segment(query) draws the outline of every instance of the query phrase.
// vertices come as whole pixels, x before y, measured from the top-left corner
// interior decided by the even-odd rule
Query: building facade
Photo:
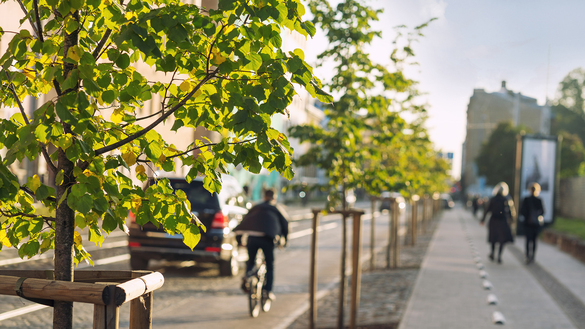
[[[525,96],[518,92],[507,89],[506,82],[502,80],[502,85],[500,91],[488,93],[483,89],[475,89],[468,105],[467,116],[466,138],[463,145],[462,168],[461,176],[467,192],[475,194],[485,194],[487,188],[478,174],[476,159],[479,154],[481,147],[487,140],[498,124],[505,121],[512,122],[515,126],[522,125],[528,128],[533,134],[550,135],[550,108],[548,104],[539,105],[536,99]]]

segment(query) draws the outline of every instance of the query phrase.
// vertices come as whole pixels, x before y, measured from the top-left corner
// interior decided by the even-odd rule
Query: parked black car
[[[222,180],[222,190],[219,194],[215,193],[212,194],[203,187],[203,181],[199,178],[188,183],[182,178],[169,178],[172,187],[176,190],[183,190],[191,204],[192,211],[207,228],[207,232],[201,231],[201,239],[197,246],[192,250],[183,243],[181,234],[169,235],[161,228],[149,222],[141,227],[135,222],[134,215],[130,214],[128,222],[129,232],[129,243],[131,268],[135,270],[146,269],[150,259],[161,259],[175,261],[192,260],[197,262],[212,263],[218,263],[220,276],[233,276],[237,274],[239,266],[237,258],[238,250],[235,235],[232,230],[247,212],[245,205],[246,200],[243,189],[233,176],[223,175]]]

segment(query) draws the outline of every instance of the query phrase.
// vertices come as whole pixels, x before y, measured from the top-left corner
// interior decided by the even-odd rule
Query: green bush
[[[551,228],[559,232],[569,234],[580,238],[585,240],[585,220],[575,219],[570,219],[561,217],[557,217],[554,223]]]

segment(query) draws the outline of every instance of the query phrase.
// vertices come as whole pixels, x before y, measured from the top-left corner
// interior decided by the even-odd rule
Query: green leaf
[[[118,67],[122,69],[126,69],[130,64],[130,58],[127,54],[123,53],[122,53],[116,60],[115,62]]]
[[[58,186],[62,185],[64,177],[64,172],[62,168],[57,174],[55,178],[55,182],[56,186]]]
[[[104,242],[105,238],[102,234],[101,230],[100,229],[97,225],[91,225],[89,228],[89,241],[95,243],[100,246]]]
[[[90,212],[93,207],[94,202],[92,198],[89,194],[85,194],[78,199],[76,204],[77,206],[75,210],[79,211],[81,213],[86,214]],[[72,196],[68,197],[71,198]]]
[[[76,125],[77,124],[77,120],[70,112],[61,102],[62,101],[58,101],[55,107],[57,115],[58,115],[61,120],[67,123],[72,125]]]
[[[199,228],[195,225],[191,224],[188,229],[183,232],[183,242],[192,250],[199,242],[201,238],[201,234]]]
[[[36,190],[35,195],[36,199],[39,200],[43,200],[50,196],[50,192],[49,187],[48,187],[45,185],[40,185],[38,189]]]

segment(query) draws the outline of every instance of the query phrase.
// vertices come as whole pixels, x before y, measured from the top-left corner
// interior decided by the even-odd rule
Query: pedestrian
[[[526,263],[528,264],[534,261],[535,253],[536,249],[537,237],[543,224],[543,219],[544,209],[542,201],[538,196],[540,194],[541,188],[539,184],[535,182],[530,185],[529,188],[531,195],[525,198],[522,202],[520,210],[520,214],[523,220],[526,239],[526,244],[525,249],[526,253]]]
[[[474,195],[472,201],[472,209],[474,217],[478,216],[476,215],[479,208],[479,197],[478,195]]]
[[[241,236],[245,234],[248,236],[246,245],[248,253],[248,260],[246,264],[246,273],[242,281],[242,290],[247,291],[247,276],[255,265],[256,257],[259,248],[263,251],[266,268],[266,279],[262,294],[273,300],[275,297],[272,291],[274,278],[274,262],[275,264],[274,250],[276,246],[286,246],[288,231],[288,224],[286,211],[276,204],[276,196],[274,190],[267,188],[264,192],[264,202],[258,204],[251,209],[239,225],[234,228],[234,231],[239,237],[238,241],[242,241]]]
[[[510,223],[516,216],[513,202],[508,196],[509,189],[507,184],[504,182],[500,182],[495,187],[493,191],[493,196],[489,201],[480,223],[483,226],[488,213],[492,213],[491,214],[488,226],[488,241],[491,245],[491,252],[488,257],[492,262],[494,259],[495,246],[498,242],[499,248],[497,257],[497,261],[500,265],[502,262],[501,257],[505,243],[513,242],[513,238],[510,227]]]

